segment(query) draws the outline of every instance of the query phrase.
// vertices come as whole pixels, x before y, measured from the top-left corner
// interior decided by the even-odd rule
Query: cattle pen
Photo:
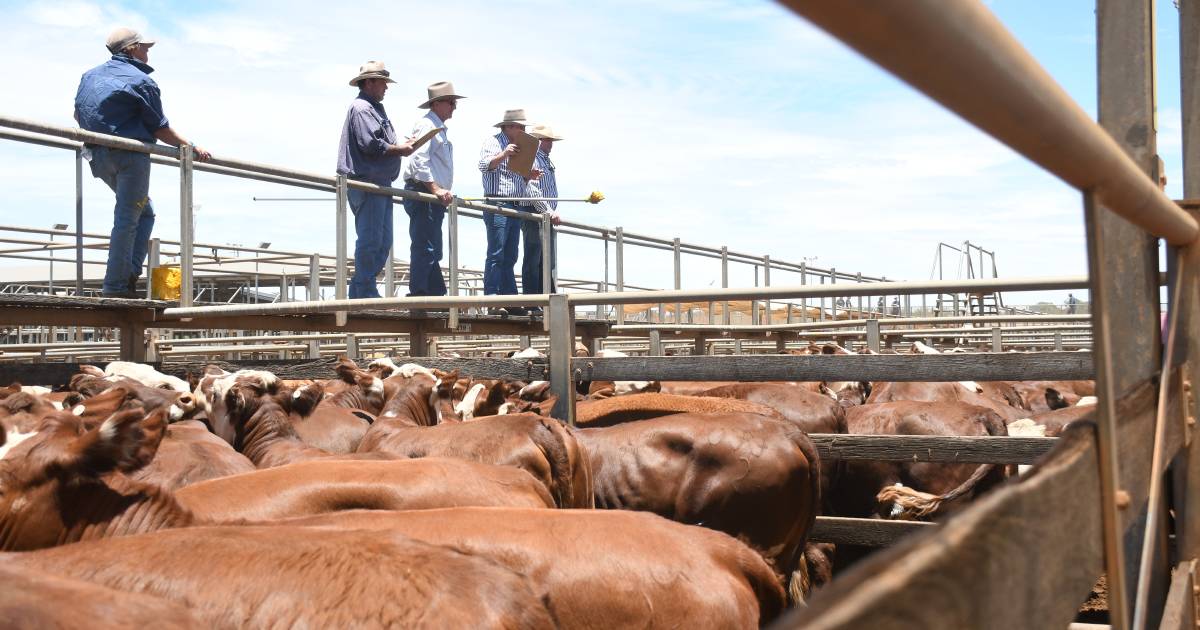
[[[1200,449],[1193,435],[1198,411],[1193,382],[1200,357],[1200,64],[1200,5],[1182,0],[1181,19],[1185,201],[1173,202],[1158,189],[1154,120],[1153,9],[1149,2],[1097,0],[1100,124],[1090,120],[982,5],[974,2],[834,3],[811,0],[788,0],[784,4],[1083,192],[1089,276],[951,281],[856,283],[662,291],[623,291],[522,296],[345,299],[345,196],[348,188],[381,188],[313,174],[309,179],[256,165],[259,178],[336,193],[340,233],[334,299],[261,304],[199,305],[186,290],[180,303],[0,295],[4,322],[67,326],[85,319],[126,330],[112,350],[135,361],[165,356],[138,343],[146,329],[243,329],[326,332],[341,340],[347,333],[389,331],[407,338],[413,362],[481,377],[550,381],[559,401],[552,415],[574,425],[576,383],[597,380],[856,380],[912,381],[1096,379],[1099,403],[1094,422],[1080,424],[1060,438],[812,435],[822,458],[1038,465],[1033,474],[986,496],[957,515],[938,523],[819,517],[812,539],[887,547],[776,623],[779,628],[1056,628],[1068,627],[1098,576],[1107,576],[1109,625],[1114,628],[1195,628],[1195,562],[1200,556]],[[744,325],[683,323],[677,306],[673,323],[627,323],[622,305],[656,303],[806,300],[1060,289],[1089,289],[1092,314],[1062,317],[1044,352],[1003,353],[1002,317],[863,319],[792,322]],[[761,355],[707,356],[713,338],[764,339],[774,349],[813,330],[842,329],[875,351],[892,339],[953,335],[979,338],[992,352],[974,354],[793,356]],[[426,355],[428,336],[456,334],[546,336],[549,359],[444,359]],[[155,153],[161,162],[181,169],[181,213],[190,218],[191,153],[98,136],[61,130],[6,118],[0,125],[53,137],[38,140],[71,149],[83,140]],[[612,334],[646,338],[649,357],[573,358],[577,338],[589,345]],[[277,366],[282,377],[302,378],[330,365],[303,336],[292,349],[305,358],[226,362],[233,366]],[[543,306],[546,318],[516,321],[465,315],[459,309],[498,306]],[[185,229],[178,244],[185,286],[193,283],[191,234]],[[1085,323],[1091,351],[1066,352],[1063,338]],[[690,356],[662,357],[663,338],[680,337],[697,351]],[[616,307],[617,322],[576,318],[581,307]],[[415,308],[448,308],[447,316],[415,320],[388,311]],[[21,365],[24,374],[60,374],[74,363]],[[1160,291],[1168,295],[1167,324],[1160,329]],[[248,164],[216,160],[204,169],[234,169]],[[936,323],[973,324],[968,328],[902,328]],[[1166,269],[1159,273],[1159,238],[1166,240]],[[336,349],[359,357],[357,339]],[[193,363],[157,364],[167,371],[188,369]],[[25,132],[3,131],[6,138],[31,140]],[[679,254],[677,240],[657,244]],[[455,262],[448,287],[459,287]],[[458,202],[448,214],[453,232]],[[415,193],[381,189],[401,198]],[[219,352],[250,351],[232,345]]]

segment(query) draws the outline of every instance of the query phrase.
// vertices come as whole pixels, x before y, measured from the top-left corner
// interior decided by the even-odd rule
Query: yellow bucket
[[[152,269],[151,278],[151,295],[153,299],[162,300],[179,300],[181,293],[181,269],[177,266],[160,266]]]

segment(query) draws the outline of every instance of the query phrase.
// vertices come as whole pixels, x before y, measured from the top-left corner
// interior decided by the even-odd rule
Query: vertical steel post
[[[82,149],[77,149],[75,153],[75,230],[76,250],[75,254],[76,262],[76,279],[75,286],[76,296],[83,296],[83,183],[83,160]]]
[[[552,417],[565,421],[571,426],[575,426],[575,378],[571,362],[575,337],[573,312],[565,294],[550,294],[548,318],[551,324],[549,356],[550,368],[550,389],[558,397],[551,413]]]
[[[147,280],[146,295],[146,299],[153,299],[153,270],[160,265],[160,253],[161,241],[157,238],[152,238],[149,240],[146,265],[146,276]]]
[[[447,208],[448,218],[449,262],[449,282],[448,293],[452,296],[459,296],[459,270],[458,207],[459,199],[455,195]],[[450,307],[449,312],[448,327],[453,330],[458,328],[460,311],[458,307]]]
[[[770,275],[771,267],[771,260],[769,255],[764,255],[762,259],[763,263],[763,287],[771,287]],[[764,301],[765,324],[769,325],[772,323],[771,314],[771,301],[768,299]]]
[[[553,287],[554,253],[552,245],[553,239],[553,226],[548,212],[540,214],[540,226],[539,235],[542,249],[541,254],[542,261],[541,268],[542,293],[557,292]]]
[[[1003,351],[1002,334],[1000,326],[993,326],[991,330],[992,346],[992,352],[998,353]]]
[[[390,298],[395,296],[395,268],[394,245],[388,249],[384,271],[385,296]],[[393,241],[394,243],[394,234]]]
[[[1200,3],[1195,0],[1185,0],[1180,3],[1180,58],[1181,92],[1183,197],[1190,199],[1200,198],[1200,79]],[[1177,537],[1178,554],[1181,559],[1197,558],[1200,554],[1200,441],[1193,436],[1175,470]],[[1188,331],[1185,348],[1188,359],[1185,364],[1190,374],[1190,384],[1194,393],[1200,386],[1200,333],[1196,332],[1200,322],[1196,319],[1200,309],[1196,301],[1196,289],[1184,292],[1191,300],[1181,330]],[[1200,417],[1200,410],[1194,405],[1185,411],[1192,417]],[[1195,254],[1190,254],[1188,263],[1197,263]],[[1193,399],[1200,400],[1200,395],[1193,395]]]
[[[720,248],[721,272],[721,288],[728,288],[729,284],[728,249],[727,245]],[[731,321],[730,306],[729,301],[722,301],[723,315],[722,321],[724,325],[730,325]]]
[[[353,360],[359,357],[359,353],[356,335],[352,333],[348,333],[345,338],[346,348],[345,350],[346,356]]]
[[[1053,335],[1054,349],[1057,351],[1063,351],[1063,335],[1061,331],[1056,330]]]
[[[288,293],[289,289],[288,277],[287,274],[280,274],[280,292],[278,301],[282,303],[290,301]]]
[[[869,349],[877,353],[881,351],[880,336],[880,319],[871,319],[866,321],[866,342]]]
[[[347,299],[347,278],[348,270],[347,249],[348,215],[348,184],[346,175],[337,175],[336,180],[336,258],[335,299],[340,300]],[[347,311],[337,311],[335,315],[335,323],[339,326],[345,326],[347,318]]]
[[[193,245],[194,231],[193,208],[193,167],[194,149],[192,145],[186,144],[179,147],[180,189],[180,257],[181,279],[180,307],[190,307],[193,303]]]
[[[615,242],[616,286],[618,292],[624,291],[624,237],[623,228],[619,226],[615,228]],[[622,304],[617,306],[617,324],[622,326],[625,322],[625,305]]]
[[[807,308],[807,297],[801,297],[801,322],[803,323],[808,321],[809,315]],[[807,269],[806,262],[800,262],[800,281],[801,285],[807,285]]]
[[[681,262],[680,239],[677,237],[673,239],[673,254],[674,290],[681,290]],[[678,324],[682,323],[682,304],[676,301],[675,306],[674,322]]]
[[[861,318],[863,315],[863,296],[859,295],[857,298],[857,308],[858,312],[855,318]],[[855,283],[861,285],[862,283],[862,273],[857,271]],[[868,299],[868,305],[870,300]]]
[[[317,301],[321,299],[320,290],[320,256],[317,252],[311,255],[310,261],[309,278],[307,293],[307,301]]]
[[[707,343],[705,337],[701,336],[694,337],[692,355],[695,356],[702,356],[706,354]]]
[[[1165,592],[1166,567],[1155,576],[1155,584],[1138,584],[1136,579],[1145,524],[1144,509],[1159,510],[1159,505],[1132,505],[1123,510],[1110,505],[1120,491],[1135,491],[1123,486],[1145,474],[1132,466],[1149,466],[1150,452],[1130,452],[1130,445],[1117,445],[1117,427],[1127,419],[1117,417],[1116,402],[1134,388],[1156,375],[1160,369],[1159,300],[1157,239],[1099,205],[1091,195],[1084,196],[1093,312],[1093,329],[1099,438],[1099,451],[1109,593],[1110,620],[1115,630],[1125,630],[1138,612],[1134,627],[1148,619],[1151,626],[1159,625],[1154,616],[1147,616],[1145,607],[1132,606],[1135,589],[1153,586],[1155,591]],[[1100,124],[1150,178],[1155,172],[1156,140],[1154,65],[1154,12],[1152,0],[1098,0],[1096,4],[1097,34],[1098,108]]]
[[[663,349],[661,339],[661,332],[658,330],[650,330],[648,334],[648,354],[651,356],[663,356]]]
[[[756,300],[750,300],[751,324],[754,325],[758,325],[761,321],[759,316],[758,301]],[[756,263],[753,267],[754,276],[753,280],[754,284],[753,286],[757,288],[759,285],[759,267]]]

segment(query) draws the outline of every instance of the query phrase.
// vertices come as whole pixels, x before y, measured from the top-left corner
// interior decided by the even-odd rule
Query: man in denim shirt
[[[113,56],[110,60],[84,73],[77,91],[74,116],[82,129],[152,143],[158,140],[177,146],[192,144],[171,128],[162,108],[159,86],[148,76],[154,69],[148,65],[148,49],[156,43],[127,28],[117,28],[108,37],[106,46]],[[93,175],[106,183],[116,194],[113,226],[110,237],[109,254],[102,292],[104,297],[137,298],[136,283],[146,256],[148,244],[155,217],[148,194],[150,167],[150,154],[87,144],[85,150]],[[209,152],[194,146],[194,158],[204,162],[212,156]]]
[[[411,141],[400,143],[381,103],[390,83],[394,83],[382,62],[371,61],[360,67],[360,74],[350,81],[350,85],[359,88],[359,93],[349,107],[340,139],[337,172],[351,179],[389,187],[399,174],[402,157],[413,153]],[[375,194],[351,188],[347,192],[349,204],[354,216],[357,237],[355,251],[355,271],[349,287],[349,299],[381,297],[376,286],[376,277],[388,261],[388,255],[393,243],[393,204],[391,194]]]

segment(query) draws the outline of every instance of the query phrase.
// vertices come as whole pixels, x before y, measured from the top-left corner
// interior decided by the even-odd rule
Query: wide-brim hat
[[[108,37],[106,41],[106,47],[111,53],[115,54],[134,44],[143,44],[149,47],[153,46],[156,41],[145,37],[137,31],[126,27],[120,27],[113,30]]]
[[[552,127],[546,124],[538,124],[527,130],[527,133],[532,136],[539,139],[546,139],[554,141],[560,141],[564,138],[556,134]]]
[[[390,73],[385,67],[384,62],[374,61],[369,61],[361,66],[359,74],[349,82],[350,86],[357,87],[362,80],[366,79],[375,78],[382,79],[389,83],[396,83],[390,77]]]
[[[429,85],[427,89],[428,95],[428,100],[418,106],[420,109],[429,109],[432,103],[437,100],[449,98],[458,99],[462,99],[467,97],[455,93],[454,87],[452,83],[447,81],[441,81]]]
[[[520,125],[524,126],[529,124],[526,119],[524,109],[513,109],[511,110],[506,110],[502,121],[493,126],[498,128],[504,125]]]

